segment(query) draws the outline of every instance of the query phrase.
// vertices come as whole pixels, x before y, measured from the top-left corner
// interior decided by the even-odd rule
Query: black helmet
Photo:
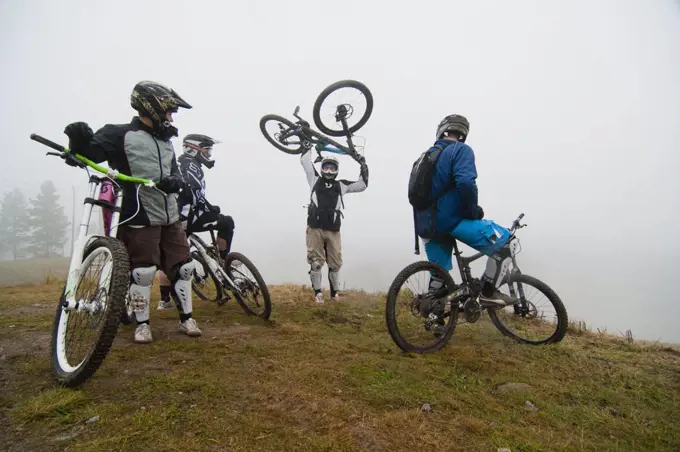
[[[179,107],[190,109],[193,107],[185,101],[173,90],[153,81],[140,81],[134,86],[131,96],[131,106],[142,115],[150,118],[154,125],[154,129],[164,135],[177,136],[177,129],[170,124],[166,117],[167,112],[176,112]]]
[[[444,133],[456,132],[456,138],[460,141],[464,143],[469,132],[470,125],[468,120],[463,115],[453,114],[444,118],[438,125],[436,139],[440,139]]]
[[[212,146],[221,142],[206,135],[198,134],[189,134],[184,137],[183,141],[184,153],[194,157],[199,162],[205,165],[206,167],[211,168],[215,165],[215,161],[210,159],[212,151]]]

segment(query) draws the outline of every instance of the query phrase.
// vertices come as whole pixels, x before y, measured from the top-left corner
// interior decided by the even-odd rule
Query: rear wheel
[[[268,114],[262,117],[260,121],[260,130],[269,143],[278,149],[288,154],[296,155],[303,153],[304,149],[302,144],[303,140],[299,135],[289,133],[297,126],[289,120],[279,115]]]
[[[260,273],[252,262],[241,253],[233,252],[228,254],[225,263],[225,268],[229,278],[233,281],[235,286],[232,291],[236,299],[239,304],[247,314],[260,317],[267,320],[271,314],[271,300],[267,286]]]
[[[325,134],[336,137],[345,136],[346,132],[342,125],[341,118],[346,120],[349,134],[354,133],[363,127],[371,116],[373,108],[373,96],[367,86],[357,80],[342,80],[330,85],[321,92],[315,102],[313,109],[313,120],[318,129]]]
[[[71,387],[80,385],[95,373],[105,358],[116,335],[130,280],[130,271],[128,255],[122,243],[115,239],[102,237],[95,240],[85,251],[79,280],[75,283],[74,298],[78,303],[79,309],[64,310],[63,304],[66,298],[65,288],[57,308],[53,327],[51,345],[51,363],[53,373],[60,385]]]
[[[456,286],[450,274],[440,266],[432,262],[426,261],[421,261],[408,265],[396,276],[389,289],[386,302],[386,323],[390,335],[398,347],[407,352],[426,353],[434,352],[444,347],[450,339],[454,332],[458,315],[458,303],[446,302],[445,296],[455,290]],[[429,291],[429,282],[432,275],[444,281],[444,286],[435,292]]]
[[[492,322],[501,333],[519,342],[535,345],[547,344],[560,342],[566,334],[568,323],[568,316],[565,308],[560,298],[548,285],[537,279],[525,274],[515,274],[506,284],[502,285],[500,289],[519,299],[520,304],[499,309],[489,309],[488,313]]]

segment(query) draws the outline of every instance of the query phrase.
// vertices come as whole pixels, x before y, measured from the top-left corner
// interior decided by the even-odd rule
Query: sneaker
[[[501,307],[513,305],[519,302],[519,300],[515,298],[508,295],[502,293],[496,289],[491,296],[486,296],[480,293],[479,300],[480,302],[488,304],[492,304]]]
[[[134,336],[134,342],[139,343],[149,343],[153,341],[152,336],[149,324],[143,323],[145,324],[139,324],[136,328]]]
[[[316,303],[323,304],[324,302],[323,295],[324,294],[320,292],[316,294],[315,295],[315,299]]]
[[[331,296],[331,300],[335,301],[339,301],[341,299],[340,294],[341,293],[336,293],[336,294]]]
[[[183,322],[180,321],[179,326],[180,331],[192,337],[201,336],[202,332],[198,327],[196,322],[192,317]]]
[[[175,307],[174,303],[172,300],[168,301],[159,300],[157,310],[165,310],[174,309]]]

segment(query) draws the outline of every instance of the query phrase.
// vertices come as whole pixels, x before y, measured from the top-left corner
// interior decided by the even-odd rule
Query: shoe
[[[192,317],[183,322],[180,321],[179,326],[180,331],[190,336],[195,337],[203,335],[201,331],[198,327],[196,322]]]
[[[143,323],[145,324],[139,324],[136,328],[134,336],[134,342],[139,343],[149,343],[153,341],[152,336],[149,324]]]
[[[519,302],[519,300],[515,298],[508,295],[502,293],[496,289],[492,295],[486,296],[480,293],[479,301],[486,304],[491,304],[500,307],[508,306],[513,305]]]
[[[324,293],[320,292],[316,294],[315,295],[315,299],[316,303],[322,304],[324,303],[323,294]]]
[[[159,300],[157,310],[165,310],[174,309],[175,307],[174,303],[172,300],[168,301]]]
[[[341,293],[337,293],[333,295],[332,294],[331,299],[333,301],[339,301],[341,299],[340,294]]]

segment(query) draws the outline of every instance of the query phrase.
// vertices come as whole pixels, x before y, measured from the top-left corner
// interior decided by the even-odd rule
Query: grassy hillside
[[[680,451],[680,352],[667,346],[631,344],[620,338],[590,334],[571,334],[558,346],[534,347],[517,344],[501,336],[487,320],[458,327],[452,344],[434,355],[403,355],[391,341],[384,325],[383,296],[351,292],[343,302],[318,306],[310,302],[311,292],[296,286],[273,287],[274,309],[270,324],[247,318],[236,305],[218,307],[197,299],[194,312],[205,335],[195,340],[178,334],[176,312],[151,313],[155,342],[148,345],[132,344],[132,326],[121,326],[112,350],[98,372],[79,390],[56,389],[50,374],[48,355],[53,306],[60,287],[57,283],[38,286],[0,287],[0,450],[251,451],[456,451],[495,451],[500,448],[521,451],[595,450],[600,451]]]

